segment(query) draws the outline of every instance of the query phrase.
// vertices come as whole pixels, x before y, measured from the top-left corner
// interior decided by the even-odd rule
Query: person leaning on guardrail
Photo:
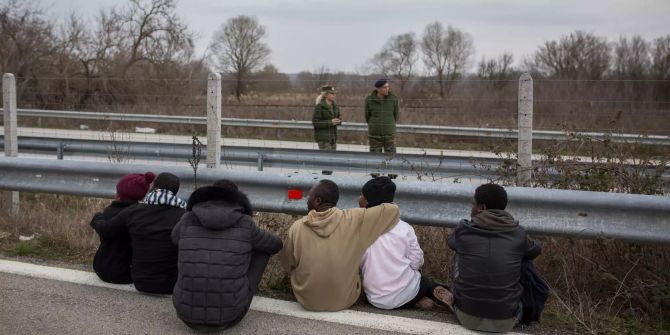
[[[361,281],[359,273],[360,262],[365,251],[380,235],[394,227],[399,222],[399,208],[394,204],[383,204],[370,209],[356,208],[343,210],[336,208],[339,197],[338,185],[329,180],[321,180],[313,186],[309,192],[307,202],[309,213],[293,223],[289,229],[280,258],[283,267],[289,272],[292,289],[297,300],[305,309],[313,311],[337,311],[345,309],[353,305],[361,294]]]
[[[546,287],[535,271],[531,261],[541,253],[540,243],[528,238],[525,230],[511,214],[505,211],[507,203],[507,194],[503,187],[493,184],[484,184],[475,189],[471,214],[471,220],[463,220],[448,238],[448,246],[455,251],[453,262],[453,279],[454,311],[461,325],[472,330],[491,332],[508,332],[520,321],[529,322],[538,320],[548,294]],[[530,282],[534,284],[526,286],[522,285]]]
[[[378,79],[374,85],[375,89],[365,100],[365,119],[368,126],[368,133],[370,152],[375,152],[396,153],[395,135],[396,131],[396,124],[399,118],[399,107],[398,98],[390,90],[388,79]]]
[[[419,271],[424,262],[423,253],[413,229],[410,225],[401,219],[394,228],[380,236],[366,251],[362,258],[361,265],[361,271],[363,286],[368,302],[374,306],[382,309],[413,308],[430,309],[435,302],[451,310],[453,299],[451,292],[443,285],[437,283],[425,276]],[[382,176],[371,179],[363,186],[359,200],[359,206],[363,208],[372,208],[381,204],[393,202],[396,189],[396,184],[388,177]]]
[[[337,144],[337,128],[341,123],[340,114],[340,110],[335,101],[336,91],[334,87],[329,85],[321,86],[321,92],[316,98],[312,121],[314,129],[314,136],[320,150],[336,150]]]
[[[271,255],[282,249],[282,242],[280,238],[257,227],[252,217],[253,211],[247,196],[239,191],[235,183],[225,180],[220,180],[213,185],[199,188],[192,193],[188,201],[187,211],[172,231],[172,240],[179,250],[179,271],[173,294],[173,303],[179,318],[191,328],[203,331],[213,331],[225,329],[235,325],[246,315],[263,273]]]
[[[135,287],[138,291],[155,294],[171,294],[177,279],[177,249],[172,243],[171,234],[174,227],[185,212],[186,202],[176,196],[180,186],[179,178],[175,175],[170,173],[160,173],[150,186],[150,191],[141,202],[128,207],[112,218],[108,220],[98,214],[94,219],[93,225],[101,236],[113,237],[126,232],[131,236],[132,254],[132,263],[131,276]]]
[[[96,213],[90,224],[96,231],[100,238],[100,245],[94,257],[93,264],[93,269],[100,279],[106,282],[118,284],[127,284],[132,283],[131,272],[132,250],[130,236],[127,231],[123,231],[114,236],[106,236],[104,230],[95,229],[99,227],[99,225],[94,224],[96,217],[100,216],[106,220],[110,220],[126,208],[137,203],[144,198],[149,189],[149,187],[155,178],[155,174],[151,172],[147,172],[143,174],[129,174],[123,177],[117,182],[116,189],[116,199],[100,213]]]

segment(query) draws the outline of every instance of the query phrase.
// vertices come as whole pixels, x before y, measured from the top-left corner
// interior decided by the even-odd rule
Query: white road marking
[[[304,310],[299,303],[255,296],[250,308],[257,311],[300,318],[382,330],[386,331],[413,334],[479,334],[467,330],[457,325],[446,323],[364,312],[349,310],[334,312],[311,312]],[[0,272],[85,285],[108,288],[132,292],[136,292],[133,284],[125,285],[110,284],[100,280],[94,273],[83,271],[45,266],[6,260],[0,260]]]

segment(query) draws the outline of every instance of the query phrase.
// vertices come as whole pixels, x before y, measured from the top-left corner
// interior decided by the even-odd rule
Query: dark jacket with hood
[[[528,238],[526,232],[510,214],[503,210],[484,210],[472,218],[472,221],[463,220],[448,239],[448,246],[458,254],[456,258],[458,273],[454,281],[454,293],[455,305],[462,311],[470,315],[483,318],[499,320],[511,318],[516,315],[523,291],[520,281],[523,261],[533,259],[541,253],[541,245]]]
[[[398,99],[391,91],[387,96],[380,98],[377,94],[377,90],[374,90],[365,100],[365,119],[368,125],[368,130],[369,136],[391,136],[395,134],[396,130],[396,123],[399,118],[399,106]]]
[[[106,221],[103,216],[96,216],[92,224],[102,238],[112,238],[127,233],[131,236],[132,254],[132,264],[131,275],[135,287],[138,291],[155,294],[171,294],[177,278],[177,249],[172,243],[170,235],[174,227],[184,213],[185,209],[168,205],[161,205],[141,203],[137,203],[125,209],[113,218]]]
[[[320,102],[315,105],[312,121],[314,128],[314,136],[316,142],[329,142],[332,140],[337,140],[337,126],[332,124],[332,118],[340,118],[340,110],[336,103],[333,101],[331,105],[327,103],[325,98],[322,98]]]
[[[132,252],[130,235],[125,231],[113,237],[104,237],[100,234],[100,245],[93,259],[93,266],[94,270],[101,280],[111,283],[120,284],[127,284],[132,283],[131,273],[131,262]],[[99,214],[106,220],[110,220],[127,207],[138,202],[136,201],[125,201],[115,200]],[[95,230],[94,220],[93,218],[90,224]]]
[[[179,273],[177,282],[174,288],[173,303],[179,318],[188,323],[211,326],[229,325],[241,319],[247,312],[253,296],[247,277],[252,252],[275,254],[283,247],[279,237],[258,228],[251,217],[252,209],[247,197],[242,193],[212,186],[200,188],[194,192],[189,200],[189,209],[172,231],[172,240],[179,248]]]

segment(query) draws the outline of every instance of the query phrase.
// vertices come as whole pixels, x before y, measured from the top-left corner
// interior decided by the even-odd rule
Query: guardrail
[[[509,204],[508,209],[531,233],[580,237],[605,237],[632,241],[670,243],[670,197],[514,187],[508,187]],[[160,172],[167,171],[174,173],[182,179],[182,195],[192,190],[193,169],[186,167],[169,167],[150,165],[127,165],[91,162],[0,157],[0,189],[20,191],[41,192],[83,196],[113,198],[116,181],[125,174],[148,171]],[[402,180],[397,180],[396,201],[401,208],[403,219],[412,224],[453,227],[463,218],[468,218],[475,186]],[[259,211],[301,214],[306,212],[305,200],[288,200],[287,190],[302,190],[304,195],[312,184],[323,177],[305,173],[283,174],[268,172],[243,172],[219,168],[198,170],[198,179],[201,184],[210,184],[216,180],[224,178],[234,181],[248,194],[253,205]],[[333,176],[328,178],[338,183],[341,191],[340,208],[356,206],[361,187],[368,178],[348,176],[344,177]]]
[[[478,158],[440,155],[436,156],[417,154],[397,154],[393,156],[366,152],[336,151],[263,147],[231,146],[221,146],[221,164],[232,164],[248,166],[255,166],[260,172],[265,168],[311,169],[374,173],[425,176],[427,178],[441,178],[471,176],[492,176],[496,168],[503,163],[503,158]],[[148,160],[155,159],[178,159],[186,163],[193,153],[192,144],[172,143],[141,143],[125,141],[115,141],[33,137],[20,136],[18,140],[18,149],[23,153],[51,154],[61,160],[67,155],[106,157],[120,157],[131,160],[136,159]],[[0,147],[4,146],[4,136],[0,135]],[[203,152],[200,157],[204,160],[207,155]],[[476,164],[487,168],[475,168]]]
[[[418,177],[429,180],[470,177],[485,178],[495,176],[497,168],[505,163],[505,159],[496,157],[473,157],[419,154],[398,154],[391,156],[376,153],[344,151],[323,151],[319,150],[242,146],[221,146],[221,165],[229,164],[247,166],[255,166],[259,172],[265,168],[308,169],[370,173],[393,174]],[[168,158],[185,162],[192,157],[192,145],[180,143],[143,143],[123,141],[91,140],[38,137],[28,137],[20,136],[18,140],[18,147],[22,153],[51,154],[60,160],[69,155],[103,157],[118,157],[132,161],[136,159],[147,160],[162,160]],[[670,169],[663,174],[663,179],[670,179]],[[0,148],[4,147],[4,136],[0,134]],[[200,155],[203,160],[206,156],[204,152]],[[585,161],[578,164],[589,165]],[[650,172],[655,168],[650,165]]]
[[[179,124],[190,124],[207,125],[206,117],[188,116],[177,116],[138,114],[105,113],[91,112],[29,109],[17,109],[18,116],[29,117],[72,118],[86,120],[98,120],[132,122],[145,122]],[[470,137],[499,138],[517,139],[519,133],[516,129],[456,127],[425,125],[418,125],[398,124],[395,129],[400,133],[407,133],[441,135]],[[670,136],[649,135],[618,133],[608,134],[593,132],[576,132],[569,134],[561,131],[533,130],[533,140],[569,140],[574,137],[587,137],[601,140],[608,139],[618,142],[652,145],[670,145]],[[222,118],[222,125],[233,127],[248,127],[302,129],[309,130],[313,129],[312,121],[249,119]],[[345,131],[367,132],[368,126],[364,123],[344,122],[338,129]]]

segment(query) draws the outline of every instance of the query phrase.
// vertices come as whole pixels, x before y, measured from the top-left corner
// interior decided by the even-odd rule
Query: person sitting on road
[[[359,208],[343,210],[336,208],[339,197],[338,185],[329,180],[320,180],[310,189],[307,201],[309,213],[291,225],[281,255],[282,266],[289,272],[292,289],[297,300],[305,309],[313,311],[338,311],[352,306],[359,298],[361,291],[361,282],[359,272],[360,261],[365,251],[380,235],[394,227],[399,222],[399,208],[394,204],[383,204],[369,209]]]
[[[235,184],[226,180],[220,180],[212,186],[200,187],[192,193],[188,201],[187,210],[172,231],[172,240],[179,250],[178,277],[173,294],[173,303],[179,318],[190,327],[197,330],[216,331],[234,326],[246,315],[271,255],[281,251],[282,243],[280,238],[257,227],[252,217],[252,207],[246,195],[238,190]]]
[[[118,284],[127,284],[132,283],[131,272],[131,265],[132,249],[130,236],[127,231],[123,231],[115,236],[111,237],[100,235],[100,245],[93,259],[93,269],[100,279],[106,282]],[[150,172],[143,174],[129,174],[123,177],[117,182],[116,189],[116,199],[100,213],[95,214],[101,216],[106,220],[110,220],[118,214],[124,209],[134,204],[143,199],[155,177],[154,173]],[[97,227],[92,219],[90,224],[94,229]]]
[[[132,262],[131,277],[135,287],[138,291],[155,294],[171,294],[177,279],[177,249],[173,244],[171,238],[171,232],[185,211],[186,202],[176,196],[180,185],[179,178],[172,173],[160,173],[150,186],[151,191],[147,194],[142,202],[128,207],[113,218],[108,220],[97,214],[92,224],[101,237],[111,238],[124,233],[130,233],[132,249]]]
[[[368,300],[373,306],[383,309],[407,308],[418,307],[424,309],[432,307],[434,301],[450,309],[453,299],[451,292],[445,286],[437,284],[419,272],[424,261],[423,252],[419,244],[413,228],[401,219],[394,228],[380,236],[367,250],[362,258],[361,269],[364,291]],[[373,208],[382,204],[393,202],[396,189],[396,184],[388,177],[382,176],[371,179],[363,186],[359,200],[359,206],[366,208]]]
[[[521,318],[523,307],[521,303],[524,290],[521,283],[522,273],[528,270],[524,264],[541,254],[541,246],[536,242],[528,238],[525,229],[521,227],[511,214],[505,211],[507,203],[507,194],[504,188],[495,184],[485,184],[476,188],[471,213],[471,220],[462,220],[448,239],[448,246],[455,251],[453,263],[453,281],[454,309],[459,322],[467,329],[490,332],[506,332],[511,330]]]

